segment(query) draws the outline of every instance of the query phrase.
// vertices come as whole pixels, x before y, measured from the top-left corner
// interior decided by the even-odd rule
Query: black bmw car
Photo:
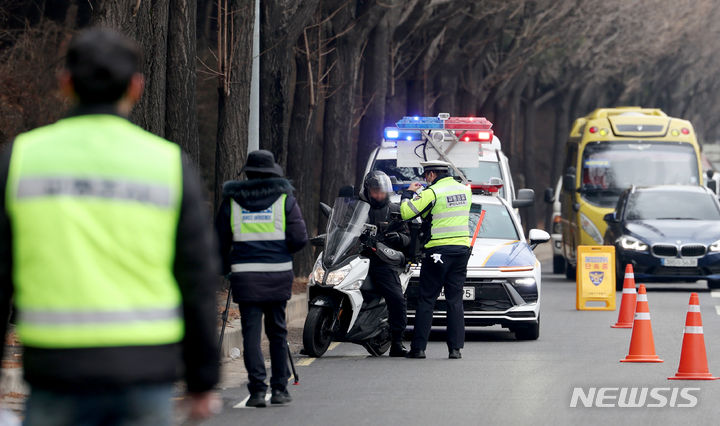
[[[693,282],[706,279],[711,290],[720,288],[720,204],[714,194],[706,188],[698,186],[656,186],[652,187],[632,187],[620,195],[615,211],[605,216],[608,228],[604,236],[604,245],[614,245],[616,249],[617,272],[616,283],[618,290],[622,288],[625,265],[632,262],[636,281],[641,280],[660,282]]]

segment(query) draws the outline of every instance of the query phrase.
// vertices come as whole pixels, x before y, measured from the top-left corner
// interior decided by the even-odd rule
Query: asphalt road
[[[690,292],[699,290],[710,372],[720,376],[720,307],[720,298],[713,298],[704,283],[673,285],[648,285],[648,296],[657,353],[666,362],[655,364],[630,364],[618,362],[628,353],[631,329],[611,329],[617,318],[617,311],[575,311],[575,285],[558,275],[544,274],[543,281],[540,340],[528,342],[515,341],[512,334],[500,328],[469,329],[462,360],[448,360],[442,332],[435,333],[427,351],[428,360],[413,360],[369,357],[362,347],[345,343],[338,345],[321,359],[300,359],[301,385],[289,387],[295,401],[289,406],[261,408],[233,408],[248,396],[244,386],[223,391],[224,411],[206,425],[347,425],[556,424],[718,424],[720,392],[720,381],[668,381],[667,377],[674,375],[679,362],[685,317]],[[586,408],[580,399],[575,408],[570,407],[574,387],[580,387],[586,396],[594,388],[650,387],[645,406],[641,408]],[[690,408],[669,407],[671,400],[675,405],[688,403],[690,399],[672,398],[673,388],[695,388],[687,391],[697,399],[697,406]],[[651,388],[671,388],[654,391],[664,396],[666,407],[650,408],[647,404],[658,404],[659,400],[651,397]],[[615,403],[620,390],[609,389],[601,403]]]

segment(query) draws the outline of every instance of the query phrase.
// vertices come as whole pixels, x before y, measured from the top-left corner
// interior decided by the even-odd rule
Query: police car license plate
[[[468,287],[463,287],[463,300],[474,300],[475,298],[475,287],[470,286]],[[440,294],[438,298],[438,300],[446,300],[445,294],[443,289]]]
[[[698,259],[694,258],[662,258],[661,261],[664,266],[673,267],[697,267],[698,263]]]

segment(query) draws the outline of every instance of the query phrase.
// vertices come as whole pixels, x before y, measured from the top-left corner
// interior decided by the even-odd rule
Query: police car
[[[395,127],[387,127],[384,132],[384,137],[380,146],[371,153],[366,167],[365,174],[375,170],[384,171],[392,180],[394,189],[398,191],[407,188],[409,184],[415,181],[423,181],[421,168],[405,166],[398,159],[399,151],[398,142],[422,142],[423,137],[419,131],[403,129]],[[501,142],[495,134],[489,133],[487,139],[481,140],[477,138],[472,140],[480,142],[479,161],[475,167],[459,167],[472,186],[477,186],[481,183],[487,183],[492,178],[498,178],[503,182],[503,186],[499,190],[498,195],[509,203],[515,201],[516,195],[507,157],[502,151]],[[400,195],[394,195],[391,200],[395,202],[400,202]],[[414,154],[420,153],[421,148],[414,150]],[[450,140],[450,135],[446,135],[444,140]]]
[[[512,206],[505,198],[491,195],[473,194],[469,233],[473,235],[482,211],[486,211],[468,263],[466,281],[464,285],[463,302],[466,326],[486,326],[499,325],[513,331],[518,340],[536,340],[539,336],[541,289],[541,266],[533,251],[536,246],[549,240],[551,235],[540,229],[530,229],[529,239],[525,239],[519,218]],[[412,274],[406,293],[409,324],[413,324],[419,291],[420,267],[412,267]],[[435,306],[433,325],[446,326],[446,302],[442,292]],[[499,185],[483,185],[486,194],[498,194]]]

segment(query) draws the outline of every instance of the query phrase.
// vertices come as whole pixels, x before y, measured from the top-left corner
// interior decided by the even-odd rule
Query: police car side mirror
[[[550,240],[550,235],[546,231],[539,229],[531,229],[529,232],[529,243],[532,249],[533,249],[538,245],[546,242]]]
[[[512,202],[512,207],[516,208],[520,208],[532,206],[534,203],[534,190],[525,188],[518,190],[517,198]]]
[[[552,204],[554,201],[554,189],[552,188],[546,188],[544,194],[544,199],[545,203]]]

